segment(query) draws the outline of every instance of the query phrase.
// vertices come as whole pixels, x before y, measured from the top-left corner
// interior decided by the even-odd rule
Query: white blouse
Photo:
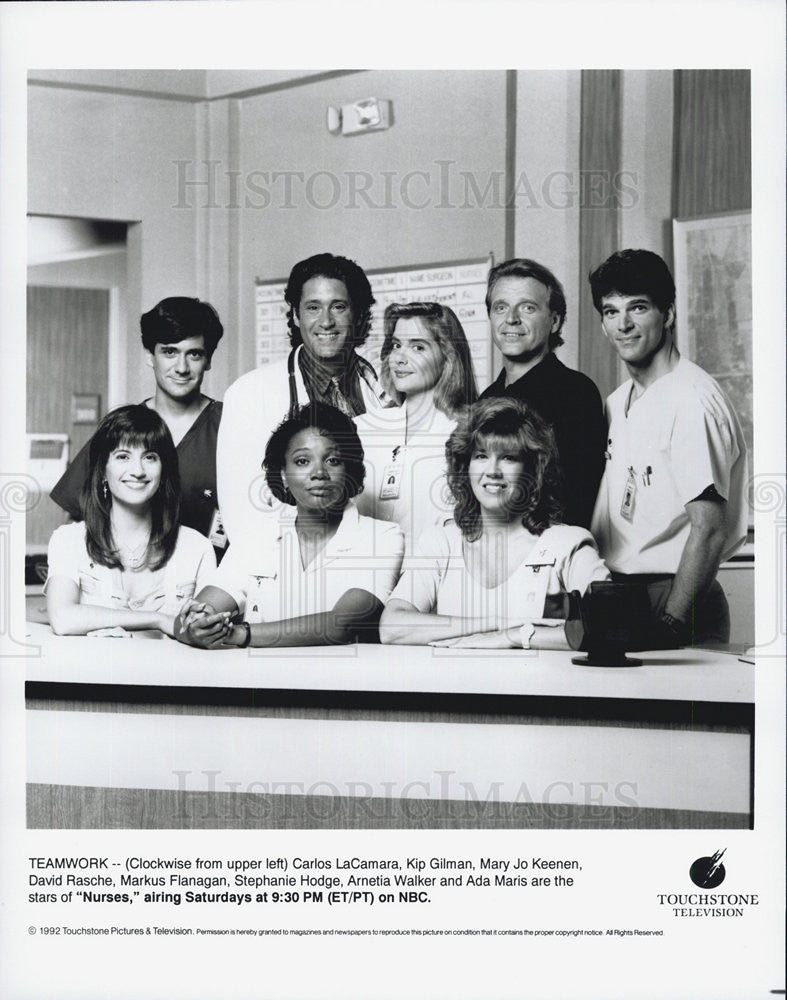
[[[130,599],[124,589],[121,569],[106,567],[94,561],[87,552],[84,521],[60,526],[52,534],[48,549],[48,581],[56,577],[64,577],[73,581],[79,589],[79,603],[86,605],[144,611],[155,611],[170,615],[177,614],[184,602],[200,591],[216,568],[215,552],[208,539],[193,529],[181,526],[173,555],[162,569],[154,572],[144,569],[135,574],[138,583],[145,576],[149,578],[149,587],[140,589],[145,596]]]
[[[402,534],[397,525],[361,516],[353,504],[348,504],[336,532],[313,561],[303,568],[295,525],[296,509],[285,507],[276,537],[272,539],[265,533],[255,539],[234,542],[208,583],[230,594],[248,622],[278,621],[331,610],[342,595],[350,589],[363,589],[385,603],[399,575],[404,546]]]
[[[457,423],[436,408],[428,427],[421,426],[406,439],[406,405],[397,408],[377,409],[355,418],[365,457],[365,482],[363,492],[355,501],[362,514],[399,524],[404,534],[407,552],[411,551],[416,538],[427,528],[450,516],[453,508],[446,481],[445,445]]]
[[[528,556],[496,587],[488,588],[472,576],[464,562],[461,531],[453,520],[449,519],[420,536],[411,556],[405,560],[403,575],[390,597],[411,603],[419,612],[467,618],[492,616],[530,620],[553,616],[550,612],[562,594],[576,590],[583,594],[594,580],[608,580],[610,575],[589,532],[583,528],[566,525],[555,525],[545,530],[536,540]]]

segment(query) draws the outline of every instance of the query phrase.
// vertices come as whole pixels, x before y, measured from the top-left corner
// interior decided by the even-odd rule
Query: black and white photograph
[[[6,4],[0,19],[24,44],[0,79],[5,127],[3,253],[5,377],[1,491],[4,797],[1,943],[12,971],[0,975],[6,996],[177,996],[354,997],[746,997],[783,988],[785,478],[784,474],[783,53],[754,45],[758,27],[784,23],[774,4],[755,5],[736,52],[729,36],[690,49],[691,28],[710,18],[710,4],[693,3],[666,60],[658,5],[560,5],[592,38],[591,59],[576,37],[559,58],[528,51],[551,18],[544,4],[426,6],[418,15],[432,29],[462,21],[459,61],[419,40],[405,57],[406,23],[359,56],[344,31],[361,29],[359,7],[338,5],[335,18],[278,4],[75,4]],[[30,47],[50,12],[61,25],[91,23],[107,48],[91,53],[83,38]],[[109,989],[84,971],[136,965],[160,951],[160,979],[136,971]],[[482,19],[481,42],[520,31],[525,51],[506,39],[490,63],[474,51],[471,17]],[[216,24],[215,52],[204,35],[163,39],[192,15],[195,28]],[[114,37],[110,12],[139,40],[157,34],[150,53]],[[255,58],[249,38],[233,53],[226,31],[268,36]],[[684,968],[704,948],[717,956],[712,972]],[[519,982],[523,956],[534,964],[534,993]],[[211,954],[232,971],[197,972]],[[636,36],[641,54],[606,43]],[[338,39],[327,67],[321,36]],[[718,21],[731,32],[736,3]],[[643,962],[660,970],[642,986]]]

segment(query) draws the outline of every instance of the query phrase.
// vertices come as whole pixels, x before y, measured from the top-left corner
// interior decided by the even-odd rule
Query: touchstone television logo
[[[694,861],[689,870],[689,874],[692,881],[697,887],[710,889],[715,888],[723,882],[726,876],[726,869],[720,860],[726,852],[726,848],[721,851],[717,851],[710,857],[701,857]]]
[[[706,918],[711,917],[742,918],[749,907],[759,906],[759,894],[746,892],[719,893],[703,891],[687,892],[657,893],[657,900],[660,906],[670,907],[673,917],[684,918]],[[699,890],[711,890],[721,885],[726,876],[725,867],[722,863],[722,858],[726,852],[725,848],[717,851],[712,855],[700,857],[693,862],[689,870],[690,879]]]

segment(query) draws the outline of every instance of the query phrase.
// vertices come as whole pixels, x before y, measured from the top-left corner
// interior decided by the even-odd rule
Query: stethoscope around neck
[[[288,418],[293,419],[296,414],[298,406],[298,396],[297,385],[295,375],[295,356],[298,349],[297,346],[290,351],[287,361],[287,367],[289,391],[289,403]]]

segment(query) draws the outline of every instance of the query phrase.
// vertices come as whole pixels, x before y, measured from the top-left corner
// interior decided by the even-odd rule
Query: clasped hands
[[[184,604],[175,620],[174,635],[178,641],[205,649],[228,648],[239,645],[245,636],[244,629],[232,623],[233,612],[225,611],[217,612],[211,604],[190,600]]]

